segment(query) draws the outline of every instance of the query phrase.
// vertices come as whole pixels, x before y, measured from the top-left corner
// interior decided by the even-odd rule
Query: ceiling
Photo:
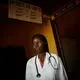
[[[71,1],[74,1],[72,0],[18,0],[16,1],[20,1],[28,3],[41,7],[43,12],[48,15],[50,15],[58,9],[64,5]],[[8,4],[8,0],[0,0],[0,3],[2,4],[5,3],[3,4]]]
[[[21,1],[35,5],[41,7],[43,12],[49,15],[50,15],[54,12],[54,8],[57,8],[58,6],[61,7],[58,5],[62,5],[61,6],[69,2],[69,1],[73,1],[71,0],[19,0]]]

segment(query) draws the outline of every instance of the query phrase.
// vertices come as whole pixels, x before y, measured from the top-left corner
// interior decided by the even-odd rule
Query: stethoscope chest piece
[[[38,73],[36,76],[36,77],[40,78],[41,76],[42,75]]]

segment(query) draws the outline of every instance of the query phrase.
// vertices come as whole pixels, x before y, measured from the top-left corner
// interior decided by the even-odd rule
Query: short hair
[[[40,34],[36,34],[32,37],[32,41],[35,39],[33,38],[37,38],[41,40],[41,42],[42,40],[45,45],[43,46],[45,46],[45,50],[48,52],[49,52],[47,39],[46,38],[44,35]]]

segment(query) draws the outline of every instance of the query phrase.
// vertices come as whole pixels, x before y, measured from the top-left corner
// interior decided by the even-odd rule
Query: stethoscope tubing
[[[41,75],[38,70],[36,59],[37,59],[37,55],[35,58],[35,64],[37,73],[36,77],[41,77]],[[53,67],[52,63],[50,59],[51,57],[54,58],[55,62],[57,63],[57,62],[54,56],[52,56],[49,52],[50,58],[49,56],[49,61],[53,69],[58,70],[58,66],[57,68]]]

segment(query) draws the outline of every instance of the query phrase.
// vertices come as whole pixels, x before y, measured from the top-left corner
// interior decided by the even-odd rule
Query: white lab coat
[[[51,62],[50,64],[49,59],[50,56],[48,52],[46,52],[46,58],[45,59],[43,68],[41,67],[38,57],[38,55],[36,59],[36,65],[37,63],[38,70],[41,75],[41,77],[40,78],[36,77],[37,73],[36,67],[35,64],[35,58],[36,56],[35,56],[32,58],[28,60],[26,67],[26,71],[25,80],[68,80],[65,69],[64,68],[61,60],[60,57],[59,57],[55,54],[50,54],[55,57],[54,58],[50,57],[52,58],[50,58]],[[55,68],[59,68],[57,70],[53,69]],[[54,59],[55,58],[57,62],[56,63]],[[53,68],[51,65],[52,62]]]

